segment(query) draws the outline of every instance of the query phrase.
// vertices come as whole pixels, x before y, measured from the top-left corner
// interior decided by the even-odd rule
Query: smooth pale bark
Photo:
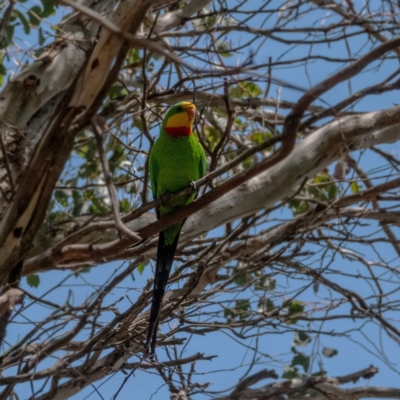
[[[400,139],[399,123],[400,119],[400,107],[396,106],[388,110],[373,112],[359,116],[342,118],[334,121],[321,128],[301,141],[287,158],[270,169],[243,184],[187,219],[181,237],[181,245],[223,224],[272,206],[276,203],[289,197],[305,179],[310,179],[334,162],[342,158],[344,153],[367,148],[377,144],[388,143],[393,143]],[[106,251],[110,248],[109,259],[114,259],[139,256],[151,257],[155,252],[155,247],[148,244],[128,252],[111,252],[111,246],[116,243],[118,236],[114,229],[99,229],[79,239],[79,244],[73,245],[67,251],[74,247],[78,252],[72,254],[85,254],[88,259],[101,251]],[[57,260],[57,250],[50,249],[27,261],[25,265],[25,273],[40,271],[56,268]],[[154,213],[146,213],[137,219],[127,224],[131,230],[136,231],[156,220]],[[92,246],[86,245],[99,239],[103,240]],[[78,220],[81,226],[85,218],[81,216]],[[68,225],[71,232],[72,221]],[[48,243],[49,247],[55,243]],[[59,237],[55,242],[63,238]]]
[[[334,162],[340,159],[345,152],[365,149],[377,144],[392,143],[400,140],[400,107],[396,106],[388,110],[373,112],[359,116],[342,118],[334,121],[321,128],[301,141],[287,158],[267,171],[250,180],[245,184],[233,190],[210,205],[189,218],[185,223],[182,239],[186,241],[208,232],[216,227],[242,217],[272,206],[277,202],[289,197],[306,178],[310,179]],[[127,225],[134,230],[139,229],[150,220],[147,215]]]
[[[325,168],[342,157],[345,152],[369,148],[375,144],[394,143],[400,139],[400,107],[396,106],[388,110],[374,112],[354,117],[348,117],[336,120],[323,127],[300,142],[286,159],[274,166],[269,170],[250,180],[245,184],[240,186],[188,219],[185,224],[184,240],[189,240],[218,226],[255,212],[264,208],[269,208],[279,201],[289,197],[306,178],[310,179]]]

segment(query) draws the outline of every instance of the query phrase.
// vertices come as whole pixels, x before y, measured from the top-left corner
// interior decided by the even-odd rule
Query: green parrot
[[[202,147],[192,132],[192,125],[194,120],[196,108],[191,102],[184,101],[174,105],[166,114],[161,127],[160,135],[152,147],[149,158],[149,169],[151,186],[154,199],[158,199],[164,194],[176,192],[188,186],[205,175],[207,164],[206,156]],[[154,356],[161,306],[178,242],[181,229],[185,221],[181,221],[167,228],[159,234],[159,238],[154,283],[153,295],[145,351],[145,355]],[[157,210],[157,217],[160,218],[181,208],[195,200],[196,194],[192,194],[160,206]]]

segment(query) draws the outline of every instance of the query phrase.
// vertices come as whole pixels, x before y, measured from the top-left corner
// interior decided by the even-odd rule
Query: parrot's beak
[[[189,118],[189,120],[194,120],[195,117],[195,113],[196,109],[193,104],[192,106],[187,107],[187,110],[186,108]]]

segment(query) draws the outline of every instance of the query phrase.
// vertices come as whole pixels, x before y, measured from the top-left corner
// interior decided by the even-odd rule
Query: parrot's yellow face
[[[195,105],[190,102],[181,102],[172,107],[167,114],[167,117],[165,127],[165,131],[171,136],[175,138],[182,136],[190,136],[192,133],[192,125],[194,120],[196,108]]]

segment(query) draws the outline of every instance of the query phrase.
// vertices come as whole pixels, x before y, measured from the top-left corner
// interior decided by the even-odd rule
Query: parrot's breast
[[[166,138],[162,153],[161,158],[157,181],[157,191],[158,196],[167,193],[174,193],[190,185],[191,181],[197,181],[200,177],[200,171],[199,167],[201,160],[201,154],[198,150],[200,145],[195,137],[192,135],[188,137],[170,138]],[[194,200],[194,194],[185,198],[178,199],[170,203],[169,207],[172,212],[175,208],[179,208]]]

